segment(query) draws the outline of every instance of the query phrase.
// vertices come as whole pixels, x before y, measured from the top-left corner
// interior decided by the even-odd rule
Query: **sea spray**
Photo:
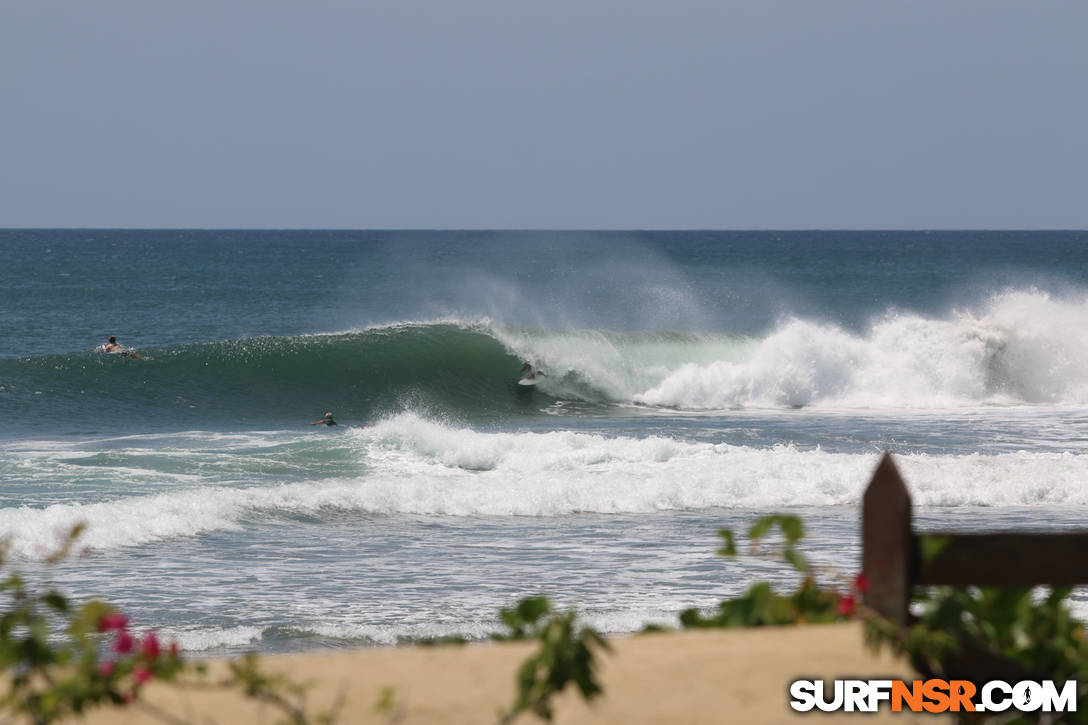
[[[1002,292],[977,306],[934,318],[906,311],[886,311],[863,331],[851,331],[834,323],[796,317],[786,318],[761,337],[728,333],[626,332],[505,327],[486,320],[399,323],[337,334],[249,338],[144,350],[147,360],[131,361],[89,352],[0,360],[8,422],[26,418],[54,420],[64,429],[107,431],[114,427],[228,429],[278,427],[334,408],[339,420],[360,421],[412,409],[473,423],[538,415],[553,401],[573,400],[596,406],[636,405],[689,410],[732,410],[748,408],[793,408],[905,410],[1006,405],[1088,405],[1088,297],[1057,298],[1036,289]],[[532,397],[514,386],[522,361],[529,361],[546,375]],[[103,400],[125,409],[124,417],[103,414]]]
[[[860,335],[833,325],[795,318],[785,321],[756,345],[748,359],[740,361],[717,360],[708,364],[685,363],[669,374],[658,384],[633,397],[635,401],[649,405],[695,409],[725,409],[749,407],[791,407],[912,409],[1021,404],[1088,404],[1088,367],[1081,363],[1088,358],[1088,299],[1057,300],[1039,291],[1016,291],[994,296],[978,311],[958,311],[943,319],[926,318],[913,313],[888,312]]]

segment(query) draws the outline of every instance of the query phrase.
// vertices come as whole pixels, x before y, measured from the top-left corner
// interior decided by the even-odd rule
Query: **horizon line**
[[[651,232],[728,232],[732,233],[767,232],[908,232],[931,233],[954,232],[1088,232],[1088,228],[1031,227],[780,227],[723,228],[703,227],[460,227],[267,227],[164,226],[160,227],[138,226],[0,226],[0,231],[243,231],[338,232],[551,232],[555,233],[594,232],[634,233]]]

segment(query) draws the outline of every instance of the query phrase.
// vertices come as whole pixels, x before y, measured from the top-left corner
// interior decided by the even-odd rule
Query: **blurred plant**
[[[404,709],[397,701],[395,688],[391,686],[386,686],[381,689],[378,699],[372,708],[375,713],[384,717],[390,725],[397,725],[405,720],[406,714]]]
[[[595,675],[595,649],[609,651],[610,647],[605,639],[589,626],[576,627],[576,613],[572,611],[560,614],[552,612],[549,600],[545,597],[532,597],[521,600],[514,609],[505,609],[500,612],[501,619],[510,632],[491,635],[494,640],[516,640],[539,639],[541,648],[521,665],[517,674],[518,696],[510,710],[501,716],[500,723],[509,723],[521,712],[530,711],[549,722],[554,717],[550,699],[571,683],[577,686],[583,698],[588,701],[601,694],[602,689]]]
[[[1054,588],[1046,592],[1033,588],[968,588],[934,587],[915,590],[912,597],[912,611],[917,616],[908,627],[901,627],[874,614],[866,616],[866,639],[874,650],[886,646],[896,654],[908,657],[915,668],[927,676],[975,680],[1077,680],[1077,699],[1083,702],[1088,692],[1088,644],[1084,624],[1073,617],[1066,600],[1072,591],[1068,588]],[[1056,717],[1054,713],[1005,713],[1001,715],[972,714],[972,722],[1055,722],[1088,723],[1088,712],[1079,710]]]
[[[908,656],[916,670],[928,677],[986,680],[990,679],[1078,681],[1078,700],[1088,695],[1088,638],[1083,624],[1072,616],[1066,601],[1072,590],[1058,587],[1044,593],[1032,588],[963,588],[937,587],[915,590],[911,611],[917,616],[909,627],[899,627],[861,605],[859,599],[869,587],[868,577],[861,572],[847,588],[825,588],[818,584],[814,570],[796,548],[804,533],[800,520],[795,516],[773,515],[758,519],[748,531],[753,553],[778,555],[803,576],[794,593],[780,596],[765,581],[751,585],[742,596],[723,601],[715,615],[704,616],[694,608],[680,614],[684,627],[739,627],[835,621],[855,617],[864,618],[867,642],[876,650],[885,645],[897,654]],[[1003,713],[999,715],[963,714],[973,723],[996,722],[1006,723],[1059,722],[1053,713]],[[925,561],[939,555],[949,543],[948,536],[926,535],[919,540],[919,554]],[[729,558],[736,555],[736,538],[730,529],[719,531],[724,543],[718,553]],[[760,550],[765,536],[777,528],[781,535],[781,545],[769,552]],[[1061,714],[1060,722],[1088,723],[1088,710]]]
[[[741,596],[722,601],[716,613],[705,617],[696,607],[686,610],[679,616],[684,628],[722,628],[783,625],[839,621],[854,616],[858,606],[858,596],[868,588],[868,579],[861,573],[845,591],[821,586],[812,567],[796,546],[804,537],[803,524],[797,516],[776,514],[758,518],[748,530],[752,554],[781,558],[803,576],[795,592],[786,595],[778,594],[766,581],[752,584]],[[722,529],[718,532],[724,543],[717,553],[726,557],[737,556],[736,537],[731,529]],[[782,536],[781,545],[768,551],[763,549],[764,540],[776,528]]]
[[[0,612],[0,670],[8,676],[9,687],[0,699],[0,710],[24,717],[39,725],[82,714],[91,707],[137,705],[156,718],[172,723],[184,722],[139,699],[142,688],[152,679],[190,688],[240,688],[245,695],[275,705],[292,725],[333,722],[333,715],[308,716],[300,700],[306,687],[281,676],[264,674],[253,654],[229,664],[231,675],[217,683],[208,682],[204,666],[184,662],[177,643],[163,644],[156,632],[133,633],[127,616],[104,602],[93,600],[76,605],[53,587],[38,592],[20,574],[8,571],[6,542],[0,544],[0,594],[7,594],[8,602]],[[44,561],[53,565],[67,557],[84,528],[81,523],[71,529],[58,551]]]

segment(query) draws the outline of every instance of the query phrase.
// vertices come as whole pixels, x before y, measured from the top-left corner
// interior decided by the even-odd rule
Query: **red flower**
[[[864,593],[868,591],[870,587],[870,582],[868,577],[864,572],[860,572],[856,577],[854,581],[854,586],[855,590],[861,593]]]
[[[851,593],[852,594],[840,594],[837,606],[838,614],[845,617],[852,615],[856,610],[857,603],[855,595]]]
[[[98,623],[98,631],[102,632],[109,631],[117,631],[124,630],[128,624],[128,620],[127,616],[120,612],[113,612],[100,617]]]
[[[106,660],[98,663],[97,672],[101,677],[108,678],[113,675],[117,664],[111,660]]]
[[[141,651],[143,655],[152,660],[156,659],[160,653],[160,645],[157,637],[154,632],[149,630],[145,635],[141,644]]]
[[[141,685],[147,682],[152,677],[152,673],[146,668],[141,665],[133,670],[132,676],[137,685]]]
[[[121,630],[118,634],[113,646],[114,651],[120,654],[127,654],[133,651],[135,645],[135,641],[131,634],[126,630]]]

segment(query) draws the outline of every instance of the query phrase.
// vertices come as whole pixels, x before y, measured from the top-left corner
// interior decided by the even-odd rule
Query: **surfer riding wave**
[[[519,371],[519,375],[523,376],[518,380],[518,384],[524,386],[531,386],[539,382],[539,378],[546,377],[544,372],[534,369],[531,363],[525,361]],[[525,373],[529,373],[526,375],[521,375]]]

